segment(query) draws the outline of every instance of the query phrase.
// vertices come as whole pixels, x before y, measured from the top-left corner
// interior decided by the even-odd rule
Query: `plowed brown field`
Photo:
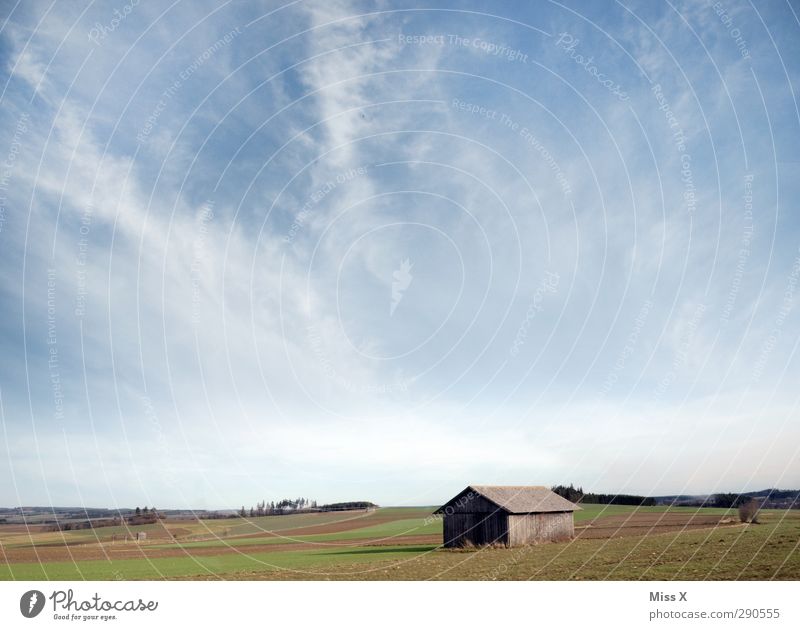
[[[585,524],[576,526],[575,530],[576,538],[592,539],[613,538],[627,536],[642,536],[699,529],[710,528],[725,525],[729,526],[737,524],[729,517],[724,517],[720,515],[712,515],[684,513],[668,513],[641,513],[600,517],[592,520]]]

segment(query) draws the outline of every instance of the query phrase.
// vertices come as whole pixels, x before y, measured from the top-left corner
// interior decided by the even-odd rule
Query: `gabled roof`
[[[483,497],[507,513],[516,514],[575,511],[582,508],[553,492],[549,488],[542,486],[495,486],[471,485],[437,510],[436,513],[444,512],[447,506],[471,491]]]

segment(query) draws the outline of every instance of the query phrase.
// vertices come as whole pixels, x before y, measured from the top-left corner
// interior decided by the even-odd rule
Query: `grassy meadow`
[[[442,525],[431,517],[431,508],[384,508],[369,512],[332,513],[198,521],[163,521],[152,525],[58,532],[28,531],[0,525],[0,580],[256,579],[458,579],[481,580],[512,579],[584,580],[631,579],[800,579],[800,512],[764,511],[759,524],[743,525],[724,509],[644,507],[586,505],[575,515],[576,540],[517,548],[441,550]],[[137,543],[132,540],[137,532],[147,532],[147,541]]]

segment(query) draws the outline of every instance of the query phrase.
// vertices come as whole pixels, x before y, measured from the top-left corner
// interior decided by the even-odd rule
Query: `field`
[[[378,510],[262,517],[249,519],[167,520],[151,525],[47,533],[38,526],[0,525],[0,579],[44,580],[217,579],[516,579],[600,580],[605,579],[784,579],[800,579],[800,511],[763,510],[759,524],[741,525],[733,514],[721,509],[671,508],[586,505],[576,516],[576,537],[574,541],[508,549],[442,550],[441,522],[430,517],[432,508],[383,508]],[[137,532],[147,532],[146,541],[134,542]]]

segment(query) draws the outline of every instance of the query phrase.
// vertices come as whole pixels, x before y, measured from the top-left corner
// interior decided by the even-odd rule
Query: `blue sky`
[[[550,484],[574,482],[596,491],[662,494],[800,486],[798,370],[800,253],[800,115],[796,98],[800,36],[797,9],[784,2],[434,3],[379,2],[149,3],[5,3],[1,13],[0,351],[0,505],[39,504],[227,507],[298,494],[323,501],[367,499],[384,504],[434,504],[470,483]]]

